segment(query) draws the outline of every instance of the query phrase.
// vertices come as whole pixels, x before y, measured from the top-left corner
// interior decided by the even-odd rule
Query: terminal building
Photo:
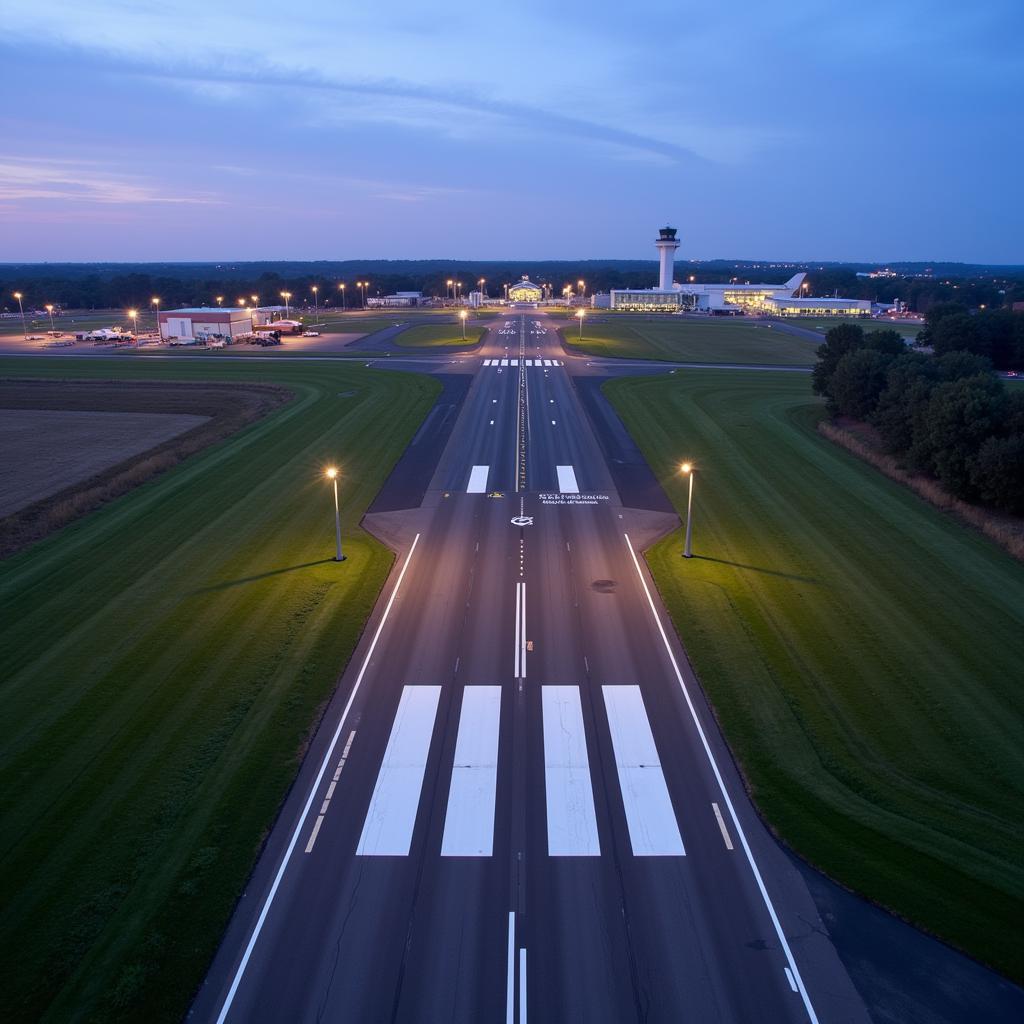
[[[528,303],[537,304],[543,300],[544,292],[541,286],[530,281],[525,274],[520,281],[508,287],[508,300],[513,303]]]
[[[606,296],[594,296],[594,306],[634,312],[702,312],[714,315],[737,315],[746,313],[781,316],[870,316],[872,304],[867,300],[831,298],[827,299],[801,297],[807,274],[799,272],[783,284],[749,283],[693,283],[679,284],[674,281],[674,255],[679,246],[676,229],[668,226],[661,229],[655,244],[659,252],[659,287],[647,289],[614,289]]]

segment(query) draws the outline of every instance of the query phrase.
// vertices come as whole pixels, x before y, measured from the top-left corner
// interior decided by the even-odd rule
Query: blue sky
[[[603,0],[441,7],[425,4],[192,0],[5,0],[0,60],[0,260],[55,260],[651,257],[656,228],[667,221],[680,228],[680,258],[905,259],[1024,262],[1023,139],[1018,113],[1024,90],[1024,4],[1019,0],[928,0],[665,2],[608,3]]]

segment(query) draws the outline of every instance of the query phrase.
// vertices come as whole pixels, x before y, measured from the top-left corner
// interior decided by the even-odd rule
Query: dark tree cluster
[[[819,361],[813,372],[814,391],[826,397],[831,412],[869,422],[878,431],[886,450],[910,469],[936,478],[953,496],[1015,514],[1024,514],[1024,391],[1009,392],[993,371],[992,355],[956,348],[936,350],[934,355],[908,350],[896,332],[881,330],[866,332],[856,324],[833,327],[818,350]],[[939,316],[927,329],[933,333],[947,317]],[[993,337],[987,330],[978,336]]]
[[[972,315],[961,303],[943,303],[932,307],[926,315],[926,326],[919,336],[919,344],[932,347],[936,355],[959,351],[966,351],[989,359],[997,371],[1024,368],[1024,315],[1004,309],[980,310]]]

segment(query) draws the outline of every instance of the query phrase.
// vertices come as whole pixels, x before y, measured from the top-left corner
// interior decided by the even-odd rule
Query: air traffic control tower
[[[679,248],[680,243],[676,238],[676,229],[667,226],[660,229],[659,238],[655,243],[660,255],[660,265],[659,290],[668,291],[673,289],[674,263],[674,251]]]

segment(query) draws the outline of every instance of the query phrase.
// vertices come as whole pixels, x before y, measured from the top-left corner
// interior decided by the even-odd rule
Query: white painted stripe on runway
[[[548,842],[548,851],[550,856],[600,856],[600,850],[579,688],[572,685],[547,685],[542,687],[542,714]]]
[[[621,793],[634,856],[684,856],[685,852],[640,689],[638,685],[606,685],[602,687]]]
[[[730,851],[734,849],[733,845],[724,820],[719,807],[717,803],[712,802],[712,807],[720,829],[726,848]]]
[[[526,362],[526,367],[530,367],[534,366],[534,360],[532,359],[527,359]]]
[[[500,366],[505,367],[509,365],[509,361],[506,357],[501,360]]]
[[[510,366],[518,366],[519,362],[518,358],[514,358],[510,359]]]
[[[484,359],[483,364],[486,367],[491,365],[493,360],[489,359]]]
[[[527,955],[527,950],[525,948],[520,949],[519,966],[519,1024],[527,1024],[527,977],[526,973]]]
[[[216,1024],[224,1024],[283,877],[291,858],[300,833],[303,829],[315,796],[322,781],[383,630],[421,536],[417,532],[380,621],[365,655],[351,692],[343,710],[297,823],[248,942],[218,1016]]]
[[[559,489],[561,493],[579,493],[579,489],[573,466],[569,465],[567,466],[556,466]]]
[[[473,465],[467,488],[467,493],[485,493],[487,489],[487,482],[489,471],[489,466],[485,465]]]
[[[464,688],[441,851],[441,856],[460,857],[492,856],[493,848],[501,696],[501,687],[494,685],[473,685]]]
[[[788,981],[793,992],[796,993],[799,991],[792,972],[787,965],[784,969]]]
[[[360,856],[407,856],[410,848],[435,721],[441,687],[433,685],[404,686],[356,852]]]
[[[770,897],[727,789],[683,677],[639,562],[628,534],[624,535],[632,560],[646,596],[648,604],[691,717],[743,850],[785,956],[796,983],[809,1019],[814,1024],[820,1024],[782,926]]]
[[[514,1024],[515,980],[515,912],[510,910],[508,925],[508,943],[506,1001],[506,1024]]]

